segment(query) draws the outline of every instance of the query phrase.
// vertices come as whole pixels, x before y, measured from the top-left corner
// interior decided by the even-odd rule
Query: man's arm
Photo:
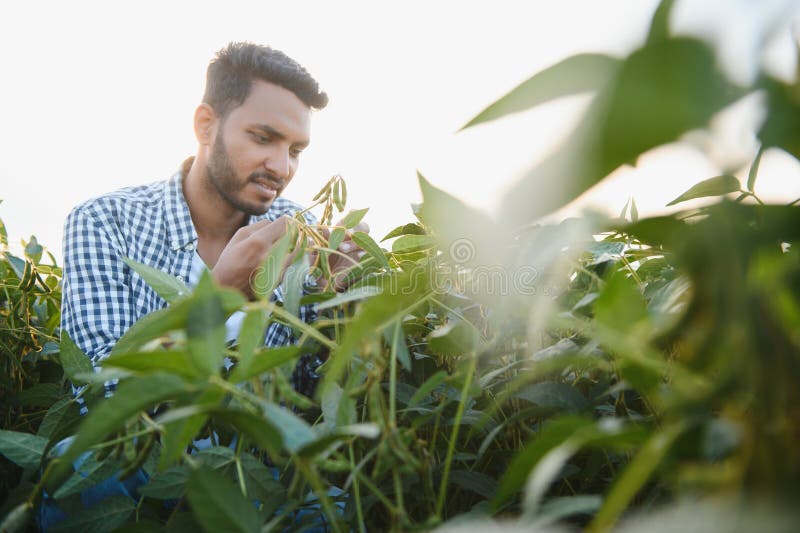
[[[63,331],[69,334],[79,348],[91,358],[94,366],[109,354],[114,344],[135,321],[134,303],[130,293],[129,279],[126,275],[125,266],[121,258],[125,255],[124,242],[121,235],[113,234],[116,226],[107,216],[103,216],[90,204],[84,204],[71,212],[67,219],[64,230],[64,268],[61,325]]]

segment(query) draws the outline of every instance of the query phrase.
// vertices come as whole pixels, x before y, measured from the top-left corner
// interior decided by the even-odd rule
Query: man
[[[280,196],[296,172],[302,151],[309,145],[311,112],[326,107],[328,97],[304,68],[278,50],[247,43],[233,43],[221,50],[208,66],[205,97],[194,113],[194,132],[198,142],[197,154],[183,163],[179,172],[167,181],[127,188],[85,202],[71,212],[65,225],[62,328],[90,358],[97,367],[123,333],[141,317],[168,304],[122,261],[126,257],[169,273],[192,286],[207,266],[218,283],[252,295],[251,279],[272,245],[287,231],[287,216],[298,211],[300,206]],[[292,342],[291,329],[275,322],[267,330],[265,345],[276,346]],[[298,367],[300,381],[308,382],[315,362],[302,360]],[[349,240],[339,249],[356,260],[361,251]],[[300,317],[307,321],[314,317],[310,306],[301,307]],[[236,336],[234,321],[229,321],[229,338]],[[341,256],[333,271],[347,267]],[[280,287],[273,298],[283,298]],[[304,216],[309,223],[316,222],[311,215]]]

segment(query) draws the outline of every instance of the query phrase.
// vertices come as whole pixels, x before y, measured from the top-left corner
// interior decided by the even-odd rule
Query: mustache
[[[271,173],[265,171],[253,172],[248,178],[248,181],[257,182],[261,181],[265,181],[269,182],[275,186],[279,189],[283,189],[285,186],[285,181],[277,176]]]

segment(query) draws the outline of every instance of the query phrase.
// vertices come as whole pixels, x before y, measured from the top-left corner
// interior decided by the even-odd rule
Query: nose
[[[288,147],[280,147],[276,146],[266,157],[264,163],[265,168],[268,172],[285,181],[289,180],[292,175],[292,163]]]

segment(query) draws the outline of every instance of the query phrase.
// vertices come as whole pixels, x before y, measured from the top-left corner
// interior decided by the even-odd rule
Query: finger
[[[352,228],[352,231],[358,231],[366,233],[369,233],[370,229],[368,224],[366,222],[362,221]]]
[[[249,233],[247,238],[257,240],[270,246],[279,240],[288,230],[290,222],[290,217],[283,215],[274,221],[261,225],[262,220],[250,226],[260,225]]]
[[[266,219],[254,223],[242,227],[237,230],[231,240],[231,242],[241,241],[251,236],[255,232],[260,230],[269,225],[273,223],[273,221]]]

